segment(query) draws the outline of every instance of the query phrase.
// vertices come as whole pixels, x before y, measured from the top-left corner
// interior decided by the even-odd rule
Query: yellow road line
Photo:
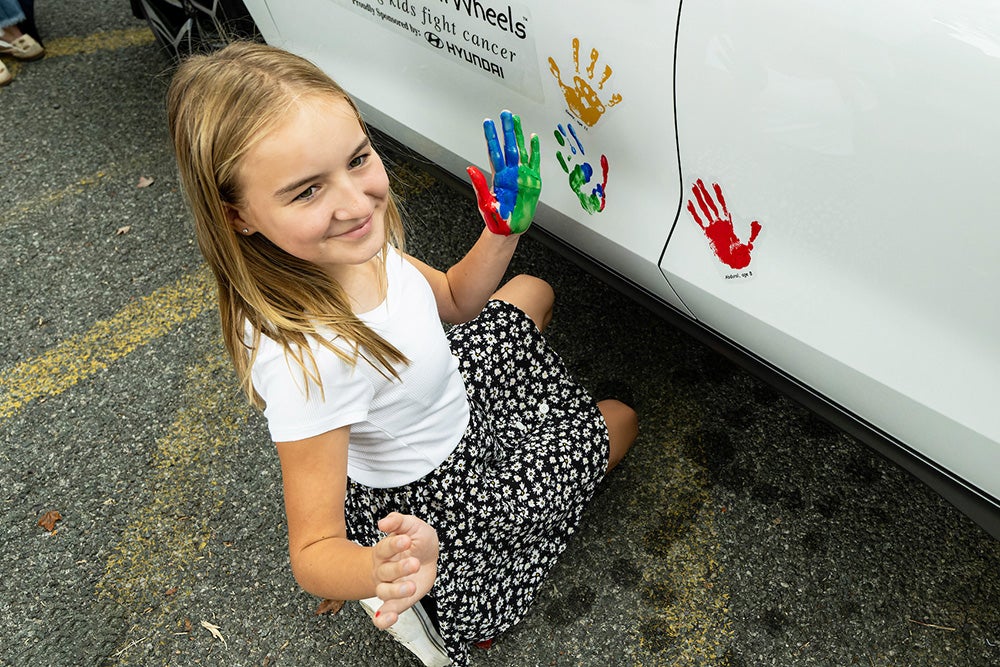
[[[94,53],[100,51],[112,51],[134,46],[139,46],[149,44],[155,41],[155,37],[149,28],[144,26],[140,28],[123,29],[97,32],[83,37],[60,37],[45,40],[45,58],[49,58]],[[10,59],[7,65],[12,74],[16,77],[23,65],[20,61]]]
[[[147,26],[98,32],[82,37],[62,37],[45,40],[46,58],[76,55],[94,53],[100,51],[109,51],[149,44],[155,41],[155,37]]]
[[[681,505],[693,503],[703,508],[696,515],[685,536],[673,545],[668,558],[649,564],[646,569],[647,584],[654,592],[659,586],[669,590],[669,603],[659,606],[651,624],[662,636],[662,641],[668,644],[669,648],[646,646],[651,653],[658,656],[657,664],[672,665],[726,665],[726,652],[733,639],[732,623],[729,614],[729,596],[720,580],[721,571],[717,559],[719,544],[714,525],[711,497],[699,471],[679,463],[673,472],[672,484],[680,489]],[[678,510],[682,513],[690,510],[682,507]]]
[[[702,466],[683,455],[679,441],[664,442],[666,471],[648,500],[658,509],[656,518],[651,521],[654,527],[646,536],[647,545],[652,547],[651,558],[645,562],[640,561],[646,588],[646,596],[653,608],[640,641],[650,665],[728,665],[727,651],[734,638],[728,595],[717,556],[720,549],[714,518],[719,509],[714,503],[706,472]],[[668,410],[675,421],[697,431],[699,422],[698,408],[682,401],[672,401]]]
[[[107,170],[101,170],[82,177],[76,182],[61,189],[44,193],[39,196],[19,203],[16,207],[5,213],[0,221],[0,228],[7,226],[16,216],[28,214],[35,210],[40,209],[46,206],[55,204],[70,196],[80,194],[92,187],[98,185],[109,176]]]
[[[214,305],[213,282],[208,271],[203,269],[185,276],[176,282],[133,302],[109,319],[98,321],[85,333],[68,338],[49,351],[19,364],[0,375],[0,421],[11,417],[28,402],[41,397],[57,395],[96,373],[136,349],[167,333],[182,323],[195,317]]]
[[[140,174],[147,163],[134,158],[122,163],[112,163],[97,171],[82,176],[75,182],[58,189],[48,191],[31,198],[18,201],[15,206],[0,215],[0,229],[7,227],[14,226],[26,216],[43,210],[73,196],[82,194],[116,179],[133,178],[131,187],[134,188]]]
[[[233,443],[248,414],[248,405],[225,370],[229,368],[228,358],[220,345],[216,345],[204,358],[186,369],[181,405],[172,423],[157,441],[152,463],[153,473],[147,484],[148,504],[139,507],[109,556],[104,575],[94,589],[97,596],[111,599],[138,615],[146,605],[158,604],[160,612],[156,618],[146,617],[129,631],[129,635],[146,633],[148,622],[158,625],[170,612],[169,599],[182,600],[188,597],[196,583],[194,577],[196,562],[212,555],[208,548],[212,521],[216,520],[223,503],[226,489],[215,480],[211,469],[221,450]],[[184,510],[196,507],[197,516],[186,516]],[[173,588],[176,599],[165,592]]]

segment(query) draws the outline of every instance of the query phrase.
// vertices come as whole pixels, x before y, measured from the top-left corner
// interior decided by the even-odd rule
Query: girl
[[[479,170],[469,168],[486,228],[466,256],[444,274],[404,253],[402,225],[385,170],[358,111],[346,93],[310,62],[267,45],[235,43],[214,54],[191,57],[176,72],[168,95],[168,116],[183,186],[194,215],[199,245],[217,280],[223,335],[241,383],[255,404],[262,407],[281,462],[292,571],[302,588],[324,599],[361,599],[377,627],[389,630],[427,665],[468,664],[468,643],[490,639],[519,621],[576,525],[599,480],[628,450],[637,433],[635,412],[616,400],[595,403],[569,376],[540,334],[552,316],[553,294],[546,282],[525,275],[497,289],[522,233],[530,224],[540,189],[538,138],[526,150],[518,117],[502,113],[503,149],[491,120],[484,123],[493,173],[492,190]],[[440,321],[458,324],[445,333]]]

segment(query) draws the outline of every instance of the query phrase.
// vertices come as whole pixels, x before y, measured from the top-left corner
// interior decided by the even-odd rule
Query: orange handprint
[[[622,96],[616,92],[612,95],[606,105],[600,98],[591,83],[594,79],[599,53],[596,48],[591,50],[589,64],[585,70],[587,77],[586,81],[580,75],[579,49],[581,44],[577,37],[572,40],[575,73],[572,87],[563,81],[559,67],[553,58],[549,56],[550,71],[557,79],[571,113],[587,126],[592,128],[607,110],[622,101]],[[597,90],[601,90],[612,74],[612,67],[605,65],[601,77],[597,82]]]

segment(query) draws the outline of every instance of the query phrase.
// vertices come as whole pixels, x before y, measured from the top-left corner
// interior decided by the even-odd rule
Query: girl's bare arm
[[[396,535],[396,522],[387,522],[389,536],[374,547],[363,547],[347,539],[344,512],[347,478],[347,450],[350,428],[346,426],[314,437],[296,441],[276,443],[281,464],[288,526],[290,559],[294,576],[303,589],[319,597],[342,600],[367,598],[377,596],[389,602],[390,617],[375,622],[384,627],[395,621],[395,614],[408,607],[429,589],[436,573],[437,543],[433,529],[418,520]],[[433,549],[419,548],[433,540]]]
[[[467,321],[478,315],[489,298],[496,290],[506,271],[517,245],[519,236],[515,235],[506,236],[498,235],[484,229],[478,240],[462,259],[445,272],[436,269],[411,256],[405,256],[424,276],[431,285],[437,304],[440,318],[445,322],[458,323]]]

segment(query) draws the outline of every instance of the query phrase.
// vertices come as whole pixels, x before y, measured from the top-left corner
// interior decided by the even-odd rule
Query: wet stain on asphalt
[[[578,585],[562,596],[555,599],[548,605],[544,613],[546,619],[556,625],[567,625],[584,615],[592,609],[596,595],[595,590],[585,585]]]
[[[771,608],[764,611],[760,616],[760,623],[767,633],[772,636],[777,636],[782,634],[786,631],[788,624],[788,619],[786,614],[775,608]]]
[[[666,474],[655,486],[655,493],[642,501],[650,510],[641,543],[648,556],[642,574],[640,592],[654,614],[642,621],[637,629],[642,649],[654,659],[653,664],[726,664],[720,661],[728,643],[731,630],[728,618],[728,595],[721,583],[722,576],[716,562],[717,537],[714,532],[714,517],[720,509],[713,505],[710,490],[713,473],[697,463],[704,462],[717,470],[726,469],[733,454],[724,430],[695,428],[666,445],[660,467]],[[686,407],[674,403],[676,409],[683,411]],[[717,449],[722,455],[712,455]]]
[[[758,482],[751,487],[750,492],[751,498],[756,501],[765,506],[774,506],[779,505],[788,509],[796,510],[804,508],[804,502],[801,490],[796,488],[785,489],[773,484],[766,482]]]
[[[752,404],[743,404],[727,410],[723,414],[723,421],[731,427],[743,430],[747,429],[756,421],[758,412]]]
[[[813,506],[818,513],[823,517],[827,519],[834,518],[841,510],[843,503],[842,498],[833,494],[829,494],[820,497],[813,501]]]
[[[655,654],[665,652],[673,646],[676,640],[674,635],[666,630],[662,623],[655,619],[643,622],[640,627],[640,633],[645,647]]]
[[[638,567],[630,560],[623,558],[619,558],[614,561],[610,573],[610,577],[613,583],[624,588],[630,588],[636,586],[642,579],[642,574]]]
[[[730,648],[724,655],[719,664],[725,667],[748,667],[747,663],[741,656],[737,654]]]
[[[761,406],[773,404],[783,397],[776,389],[769,385],[759,381],[756,381],[750,384],[750,397],[754,403]]]
[[[682,451],[685,456],[706,470],[712,482],[718,482],[724,472],[733,462],[735,458],[735,448],[728,430],[717,427],[709,427],[700,429],[684,437],[682,443]]]
[[[880,470],[876,467],[876,463],[870,456],[866,456],[864,452],[859,451],[858,455],[852,458],[848,464],[846,471],[853,476],[867,485],[871,485],[881,480],[882,474]]]
[[[828,540],[825,534],[818,530],[811,530],[806,532],[802,539],[802,544],[807,553],[813,555],[821,555],[827,552],[828,544]]]
[[[676,589],[669,580],[661,579],[647,584],[644,588],[645,596],[650,603],[660,607],[664,607],[672,605],[676,603],[678,595]]]
[[[713,352],[706,352],[700,360],[700,364],[702,371],[702,381],[707,381],[714,384],[721,384],[729,382],[731,379],[739,370],[733,363],[721,355]]]
[[[222,505],[225,489],[215,481],[212,466],[221,449],[232,443],[232,436],[247,418],[248,409],[244,401],[234,401],[227,357],[219,344],[187,370],[183,408],[176,413],[174,421],[157,442],[152,465],[154,476],[149,482],[152,489],[151,498],[131,519],[108,556],[105,574],[95,587],[96,600],[113,602],[123,608],[156,610],[155,614],[143,614],[141,621],[137,617],[124,640],[132,641],[143,632],[163,631],[168,617],[182,601],[191,597],[199,585],[193,574],[193,564],[208,556],[213,529],[211,521]],[[164,592],[168,590],[174,591],[164,601]]]
[[[855,600],[846,600],[840,604],[838,608],[839,614],[842,618],[848,618],[856,616],[860,614],[862,610],[860,605]]]
[[[654,554],[664,556],[668,555],[673,544],[687,533],[696,520],[703,503],[703,499],[695,494],[687,497],[679,496],[675,498],[673,503],[660,509],[659,515],[654,521],[654,527],[644,535],[644,544],[647,550]]]

